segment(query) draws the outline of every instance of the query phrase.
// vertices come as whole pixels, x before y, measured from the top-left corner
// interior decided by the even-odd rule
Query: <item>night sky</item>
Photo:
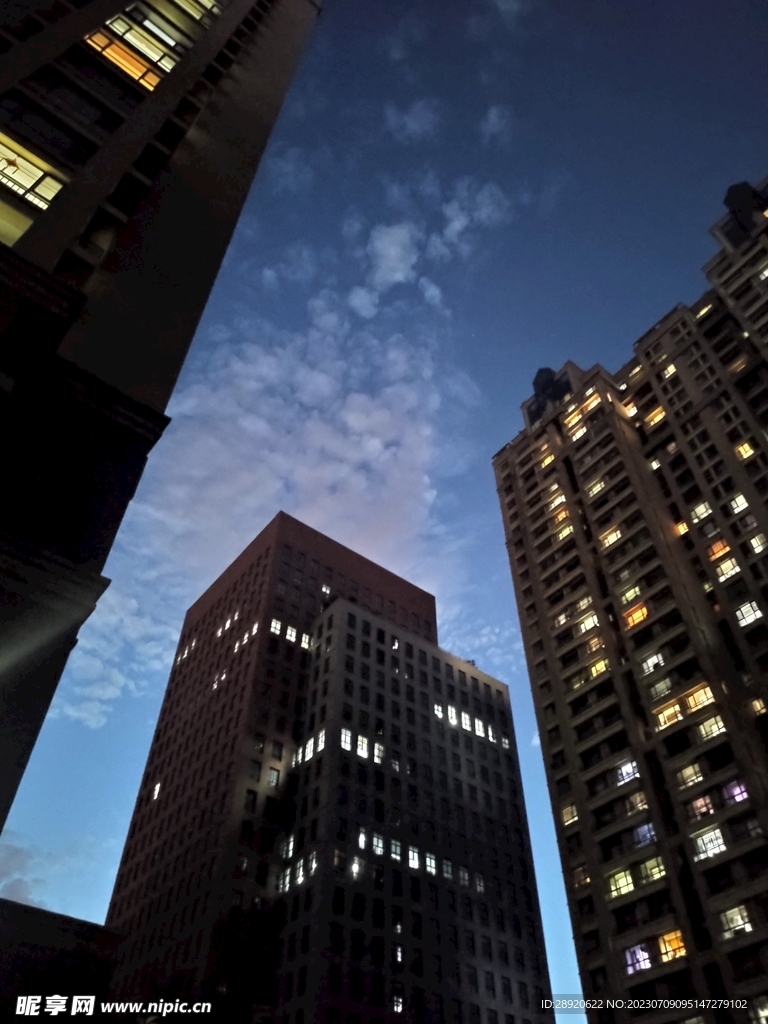
[[[768,7],[761,0],[328,0],[251,192],[169,410],[174,420],[154,452],[106,568],[113,583],[84,629],[30,763],[0,846],[0,894],[94,921],[103,920],[185,609],[281,508],[436,594],[441,645],[507,682],[511,688],[554,992],[578,992],[579,985],[490,460],[522,427],[519,409],[538,367],[601,362],[613,371],[630,357],[632,344],[678,302],[693,302],[706,287],[700,267],[716,249],[707,229],[721,214],[728,185],[768,175]]]

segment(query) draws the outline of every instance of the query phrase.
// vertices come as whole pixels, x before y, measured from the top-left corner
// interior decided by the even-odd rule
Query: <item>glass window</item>
[[[723,786],[723,795],[726,803],[730,805],[747,800],[749,795],[745,784],[740,780],[734,780]]]
[[[585,865],[582,865],[575,868],[573,872],[573,880],[575,888],[580,888],[590,883],[590,877]]]
[[[384,852],[384,840],[382,836],[374,833],[372,839],[372,845],[373,853],[378,856],[382,856]]]
[[[401,844],[399,840],[392,839],[390,844],[391,854],[391,859],[396,861],[400,861],[401,857]]]
[[[481,719],[475,718],[474,721],[474,729],[475,733],[478,737],[485,738],[485,729],[483,721]]]
[[[762,533],[760,533],[750,539],[749,543],[754,553],[760,553],[766,549],[766,536]]]
[[[691,819],[696,820],[714,813],[714,807],[710,796],[705,794],[691,802],[688,806],[688,814]]]
[[[620,527],[615,527],[600,536],[600,540],[603,547],[606,548],[617,542],[621,538],[622,534]]]
[[[685,699],[688,710],[692,712],[714,701],[714,696],[708,685],[703,685],[688,695]]]
[[[725,732],[726,729],[722,719],[718,714],[713,716],[698,725],[697,730],[702,741],[708,740]]]
[[[270,768],[268,775],[268,785],[273,788],[277,787],[279,785],[280,775],[280,771],[275,768]]]
[[[730,546],[725,539],[719,539],[707,548],[707,554],[710,561],[715,561],[722,557],[730,551]]]
[[[622,604],[628,604],[636,597],[640,595],[641,589],[639,585],[634,585],[622,593],[621,598]]]
[[[362,826],[358,830],[358,849],[365,849],[367,840],[366,837],[366,830]]]
[[[590,666],[590,674],[593,679],[609,670],[609,664],[608,659],[602,658]]]
[[[639,870],[641,881],[645,884],[655,881],[665,876],[665,869],[662,857],[654,857],[642,862],[639,866]]]
[[[701,521],[712,513],[712,509],[707,501],[703,501],[691,510],[691,518],[694,524]]]
[[[439,719],[443,719],[443,706],[439,703],[435,703],[433,707],[434,712],[435,716]]]
[[[310,738],[307,742],[305,747],[304,754],[304,760],[305,762],[309,760],[313,757],[314,751],[314,738]]]
[[[352,746],[352,735],[350,729],[341,729],[341,745],[342,749],[350,751]]]
[[[681,789],[695,784],[703,780],[703,776],[698,762],[685,767],[677,773],[677,779]]]
[[[667,677],[651,685],[649,692],[652,700],[655,701],[660,699],[672,690],[672,685],[671,678]]]
[[[306,633],[302,633],[301,646],[304,649],[309,649],[311,641],[310,635]]]
[[[631,628],[637,625],[648,617],[648,609],[645,604],[641,604],[630,610],[624,613],[627,629]]]
[[[408,852],[408,865],[410,869],[418,870],[420,865],[419,858],[419,850],[411,845]]]
[[[749,441],[743,441],[734,448],[735,453],[740,460],[745,461],[755,454],[755,450]]]
[[[578,821],[578,812],[575,804],[569,804],[562,809],[562,820],[564,825],[567,826],[572,824]]]
[[[648,946],[644,943],[625,949],[625,961],[627,974],[632,974],[645,969],[650,969],[652,965]]]
[[[317,742],[317,752],[320,753],[324,749],[325,745],[325,729],[321,729],[318,735]]]
[[[475,888],[478,894],[483,894],[485,891],[485,884],[484,875],[481,873],[475,873]]]
[[[453,868],[452,861],[444,858],[442,867],[443,873],[443,877],[449,880],[453,880]]]
[[[471,719],[470,715],[466,712],[461,712],[461,724],[463,729],[470,732],[472,731],[472,726]]]
[[[740,605],[736,610],[736,614],[737,620],[742,628],[763,617],[763,613],[755,601],[748,601]]]
[[[653,823],[648,822],[641,825],[636,828],[633,833],[633,840],[635,847],[639,848],[656,841],[655,829]]]
[[[677,930],[666,933],[659,937],[659,949],[662,961],[666,962],[686,955],[686,951],[681,931]]]
[[[723,939],[731,939],[736,935],[751,932],[753,927],[750,921],[747,909],[745,905],[740,905],[720,913],[720,917]]]
[[[358,734],[357,743],[357,755],[362,758],[368,758],[368,738]]]
[[[380,743],[374,743],[374,763],[379,764],[383,763],[384,753],[385,755],[385,750],[384,746]]]
[[[464,887],[469,887],[469,872],[467,867],[462,866],[459,870],[459,877],[460,885]]]
[[[455,707],[449,705],[447,711],[449,724],[455,727],[458,723],[457,712]]]
[[[738,493],[729,503],[731,509],[734,514],[737,514],[750,506],[748,502],[742,493]]]
[[[696,860],[704,859],[715,856],[727,849],[720,828],[714,828],[696,837],[695,836]]]
[[[650,674],[660,667],[664,665],[664,659],[660,651],[651,655],[642,662],[642,666],[643,674],[646,675]]]
[[[723,581],[740,572],[740,567],[734,558],[732,557],[724,560],[714,568],[719,581]]]
[[[681,706],[678,702],[656,713],[657,723],[657,728],[661,730],[675,723],[683,718]]]
[[[617,781],[617,785],[621,785],[635,778],[639,778],[639,773],[636,761],[629,761],[616,767],[616,771]]]
[[[426,872],[432,875],[436,875],[437,871],[436,862],[436,858],[434,854],[428,853],[425,856],[425,864]]]
[[[626,894],[634,890],[634,882],[630,870],[621,870],[609,876],[609,894],[611,898]]]
[[[295,642],[297,635],[297,631],[295,627],[289,626],[286,629],[286,640],[291,642]]]

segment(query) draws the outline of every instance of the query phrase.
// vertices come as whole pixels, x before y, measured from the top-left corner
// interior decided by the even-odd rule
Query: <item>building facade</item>
[[[634,358],[613,375],[599,365],[585,371],[570,362],[559,372],[538,371],[534,397],[522,405],[525,427],[493,460],[585,996],[647,999],[703,998],[741,1000],[736,1006],[656,1009],[641,1017],[650,1024],[711,1024],[768,1020],[768,510],[768,362],[768,254],[768,179],[756,190],[740,185],[728,192],[731,211],[714,230],[724,247],[706,268],[713,288],[692,306],[677,306],[634,345]],[[628,1011],[601,1010],[590,1015],[598,1022],[636,1019]]]
[[[16,3],[0,29],[0,416],[5,436],[14,438],[4,461],[0,545],[0,827],[4,821],[76,634],[108,583],[100,573],[149,452],[168,424],[164,411],[317,10],[315,0],[117,0],[33,2]]]
[[[114,991],[120,994],[199,992],[213,999],[227,1020],[251,1020],[254,1012],[292,1024],[396,1020],[516,1024],[552,1022],[552,1014],[539,1009],[550,988],[507,687],[438,647],[432,596],[281,513],[188,612],[107,917],[110,927],[128,934]]]

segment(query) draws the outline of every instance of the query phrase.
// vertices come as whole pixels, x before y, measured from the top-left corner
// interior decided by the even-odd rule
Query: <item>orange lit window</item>
[[[719,539],[707,548],[707,552],[710,561],[714,561],[728,553],[730,551],[730,547],[727,541],[723,539]]]
[[[558,524],[567,519],[569,515],[568,510],[565,509],[558,512],[554,517],[554,523]]]
[[[742,460],[746,460],[754,454],[754,449],[748,441],[745,441],[734,448],[735,452],[738,458]]]
[[[113,39],[103,31],[99,30],[86,37],[86,42],[123,71],[150,91],[154,89],[161,80],[161,76],[151,69],[150,65],[131,50]]]
[[[642,604],[625,613],[625,617],[627,628],[632,628],[648,617],[648,609],[646,605]]]
[[[666,962],[686,955],[686,951],[681,931],[677,930],[665,934],[659,937],[659,948],[662,962]]]

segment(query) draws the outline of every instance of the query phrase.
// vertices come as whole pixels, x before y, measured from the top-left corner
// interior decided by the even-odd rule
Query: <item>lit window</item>
[[[562,809],[562,820],[564,825],[568,826],[578,821],[578,811],[575,804],[569,804]]]
[[[752,931],[753,927],[750,921],[747,909],[745,905],[740,905],[720,913],[720,918],[722,929],[722,935],[723,939],[731,939],[736,935],[748,933]]]
[[[607,659],[604,658],[594,663],[590,667],[590,675],[594,678],[609,670],[609,663]]]
[[[685,767],[677,773],[677,781],[681,788],[685,788],[703,781],[703,776],[698,762]]]
[[[278,635],[281,633],[281,624],[280,620],[272,619],[270,629],[271,633]]]
[[[761,533],[749,539],[749,543],[754,553],[761,553],[767,546],[765,534]]]
[[[734,498],[730,500],[729,504],[731,509],[734,514],[737,514],[749,507],[748,501],[746,499],[743,494],[739,493]]]
[[[366,832],[364,828],[360,827],[358,831],[358,848],[362,850],[366,848],[367,837],[366,836]]]
[[[305,762],[311,759],[313,755],[314,751],[314,738],[310,738],[307,742],[305,747],[304,758]]]
[[[640,594],[640,585],[635,585],[622,593],[621,598],[622,604],[627,604]]]
[[[688,710],[692,712],[714,701],[714,696],[709,685],[703,685],[695,690],[685,698]]]
[[[383,745],[379,743],[374,743],[374,763],[379,764],[383,763],[383,761],[385,750]]]
[[[552,511],[559,505],[565,502],[565,495],[561,493],[549,502],[547,507],[548,511]]]
[[[661,467],[661,463],[659,459],[655,458],[649,462],[649,465],[652,470],[659,470]]]
[[[554,455],[550,453],[541,461],[540,465],[542,469],[549,465],[550,463],[554,461]]]
[[[391,757],[391,770],[395,772],[400,772],[400,760],[396,757]]]
[[[728,553],[730,550],[730,546],[725,539],[719,539],[707,548],[708,557],[710,561],[714,561]]]
[[[279,785],[280,777],[280,771],[273,767],[269,769],[268,778],[268,783],[269,787],[275,788]]]
[[[596,614],[592,613],[584,619],[578,624],[579,633],[584,633],[598,625],[598,618]]]
[[[653,857],[639,864],[639,869],[640,877],[643,884],[648,884],[665,876],[665,869],[662,857]]]
[[[767,267],[760,271],[758,275],[758,279],[762,281],[768,280],[768,267]]]
[[[664,659],[662,654],[659,652],[651,655],[642,662],[642,670],[644,675],[648,675],[664,665]]]
[[[648,609],[645,604],[641,604],[630,610],[624,614],[627,628],[631,628],[637,625],[648,617]]]
[[[644,943],[625,949],[625,956],[626,970],[627,974],[633,974],[639,971],[651,968],[652,965],[648,946]]]
[[[600,539],[603,547],[607,548],[620,539],[622,535],[620,527],[614,527],[614,528],[601,536]]]
[[[325,745],[325,728],[319,732],[317,742],[317,752],[320,753],[324,749]]]
[[[434,703],[434,712],[435,716],[439,719],[443,719],[443,706],[439,703]]]
[[[636,416],[638,411],[636,405],[633,403],[628,403],[625,407],[629,416],[632,417]]]
[[[558,628],[563,625],[568,621],[569,616],[567,612],[562,613],[562,614],[555,618],[553,625],[554,628]]]
[[[428,853],[425,856],[425,868],[427,873],[431,875],[436,875],[437,871],[436,858],[434,854]]]
[[[663,408],[658,407],[646,418],[646,422],[649,427],[653,427],[665,418],[666,414]]]
[[[744,441],[734,448],[735,453],[740,460],[744,461],[751,457],[756,451],[748,441]]]
[[[153,792],[152,799],[157,800],[161,788],[161,784],[157,783],[154,787]]]
[[[303,633],[301,641],[301,647],[304,649],[309,649],[311,641],[311,638],[309,634]]]
[[[475,718],[474,721],[474,727],[475,735],[484,739],[485,735],[485,729],[483,721],[481,719]]]
[[[462,887],[469,887],[469,872],[466,867],[462,866],[459,870],[459,882]]]
[[[579,888],[589,884],[590,882],[590,877],[587,869],[585,865],[582,865],[574,869],[573,874],[573,883],[575,888]]]
[[[417,848],[410,846],[408,852],[408,865],[410,869],[418,870],[420,865],[419,860],[419,853]]]
[[[617,785],[622,785],[635,778],[639,778],[639,773],[636,761],[629,761],[616,767]]]
[[[392,839],[390,843],[390,847],[391,859],[396,861],[400,861],[401,857],[401,844],[399,840]]]
[[[609,894],[611,898],[626,894],[634,890],[634,882],[630,870],[621,870],[609,876]]]
[[[659,937],[659,948],[662,962],[666,962],[686,955],[686,951],[681,931],[677,930],[666,933]]]
[[[403,1013],[403,996],[398,994],[393,996],[393,1003],[392,1008],[395,1013]],[[401,959],[402,957],[402,947],[400,947],[401,953]]]
[[[633,832],[633,843],[636,848],[640,848],[656,841],[656,835],[653,823],[646,823],[637,827]]]
[[[562,509],[557,512],[553,518],[553,523],[556,525],[562,522],[568,518],[569,514],[567,509]]]
[[[475,873],[474,880],[475,878],[475,889],[478,894],[485,894],[485,884],[484,875],[481,873]]]
[[[458,721],[456,708],[452,706],[448,706],[447,710],[448,720],[450,725],[455,726],[457,725]]]
[[[626,797],[625,804],[627,816],[641,810],[645,810],[648,806],[646,797],[643,791],[641,790]]]
[[[762,995],[751,1001],[750,1006],[750,1024],[768,1024],[768,995]],[[765,210],[763,215],[765,216]]]
[[[503,734],[501,740],[503,749],[507,750],[510,749],[510,741],[509,736]]]
[[[557,541],[561,541],[574,532],[574,527],[569,523],[556,534]]]
[[[461,712],[461,724],[463,729],[470,732],[472,731],[471,716],[466,712]]]
[[[295,627],[288,626],[286,629],[286,639],[290,642],[295,642],[297,637],[297,631]]]
[[[752,601],[747,601],[736,609],[736,616],[740,626],[745,627],[758,619],[763,617],[763,614],[756,602]]]
[[[346,729],[341,729],[341,746],[343,750],[351,751],[352,745],[352,735],[350,730]]]
[[[663,378],[667,379],[673,375],[676,371],[676,368],[674,364],[670,363],[663,369],[662,374]]]
[[[148,90],[152,91],[161,80],[161,76],[151,69],[151,64],[138,55],[134,50],[116,41],[103,30],[98,30],[85,37],[85,42]],[[155,63],[167,71],[172,69],[178,58],[165,52],[148,34],[143,32],[124,19],[113,18],[108,21],[109,28],[118,35],[127,35],[131,44],[144,53],[151,63]]]
[[[655,701],[659,700],[672,690],[672,683],[670,677],[666,677],[650,687],[649,693],[652,700]]]
[[[698,523],[712,513],[712,509],[707,501],[703,501],[691,510],[691,518],[694,523]]]
[[[765,714],[767,710],[765,700],[762,698],[756,698],[752,700],[750,705],[753,713],[757,715]]]
[[[719,828],[714,828],[696,837],[695,836],[696,860],[706,859],[718,855],[726,850],[726,846],[721,832]]]
[[[362,758],[368,758],[368,738],[358,734],[357,743],[357,755]]]
[[[352,859],[351,868],[351,873],[354,878],[356,878],[361,875],[364,867],[363,861],[359,858],[356,857]]]
[[[489,724],[487,728],[488,730],[488,740],[493,743],[497,742],[496,734],[493,726]]]
[[[321,588],[321,591],[324,596],[329,596],[331,592],[331,587],[327,584],[323,584]]]
[[[316,872],[318,861],[317,857],[317,853],[313,851],[309,856],[308,861],[308,872],[311,876]]]
[[[710,796],[705,794],[691,802],[688,806],[688,812],[691,819],[696,820],[714,813],[714,806]]]
[[[721,717],[717,714],[696,726],[701,741],[705,741],[726,732],[726,728]]]
[[[748,792],[744,783],[739,780],[735,780],[723,786],[723,794],[726,804],[731,805],[748,800]]]
[[[740,567],[735,559],[736,558],[728,558],[715,567],[715,569],[718,580],[722,581],[740,572]]]
[[[712,308],[712,303],[705,306],[695,314],[695,318],[699,319],[706,315]]]
[[[452,863],[449,859],[444,859],[442,866],[443,876],[445,879],[452,880],[453,878],[453,868]]]
[[[683,718],[681,706],[678,702],[656,713],[657,723],[657,728],[661,730],[675,723]]]
[[[382,856],[384,853],[384,840],[382,836],[374,833],[372,839],[372,849],[375,856]]]
[[[682,522],[677,523],[675,527],[676,531],[679,536],[682,536],[689,532],[689,528],[687,523],[684,521],[680,521]]]
[[[598,480],[587,487],[587,496],[590,498],[597,494],[605,488],[605,480]]]

